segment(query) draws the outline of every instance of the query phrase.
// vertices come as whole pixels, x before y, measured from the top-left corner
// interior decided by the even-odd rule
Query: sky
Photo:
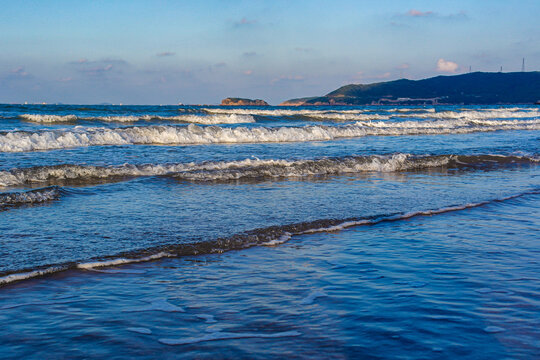
[[[0,0],[0,103],[39,102],[77,104],[117,103],[130,104],[217,104],[225,97],[261,98],[273,105],[292,98],[322,95],[346,84],[386,81],[402,78],[419,79],[433,76],[465,73],[469,71],[520,71],[524,57],[527,71],[540,70],[540,0],[454,0],[450,1],[360,0],[325,1],[321,0],[245,0],[172,1],[154,0],[18,1]]]

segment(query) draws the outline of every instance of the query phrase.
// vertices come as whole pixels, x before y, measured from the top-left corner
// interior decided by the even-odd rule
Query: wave
[[[4,274],[0,278],[0,286],[17,281],[28,279],[70,269],[90,270],[101,267],[114,266],[132,263],[157,260],[166,257],[178,257],[222,253],[234,250],[240,250],[256,246],[275,246],[288,241],[295,236],[317,233],[340,231],[352,227],[374,225],[387,222],[394,222],[422,216],[430,216],[479,207],[494,203],[498,203],[525,196],[540,194],[540,189],[534,189],[529,191],[507,197],[479,202],[445,207],[436,209],[359,218],[333,219],[325,219],[279,226],[272,226],[246,231],[232,236],[194,243],[188,243],[165,245],[139,250],[121,253],[111,256],[92,259],[88,261],[71,262],[62,264],[44,266],[37,269],[28,269]]]
[[[369,109],[331,110],[333,109],[325,110],[301,109],[261,109],[251,108],[247,109],[239,108],[203,108],[202,110],[211,114],[227,114],[269,116],[308,116],[312,114],[330,114],[334,113],[355,114],[369,112],[373,111]]]
[[[515,108],[485,109],[461,109],[457,111],[450,110],[442,111],[438,111],[434,108],[408,108],[352,109],[348,110],[344,109],[338,110],[286,109],[250,109],[234,108],[230,109],[216,108],[204,108],[203,111],[214,114],[235,114],[267,116],[276,116],[305,117],[323,120],[331,120],[350,121],[385,120],[393,118],[408,118],[433,119],[466,119],[473,120],[492,119],[515,118],[531,118],[540,117],[540,111],[536,108]]]
[[[66,183],[89,184],[128,178],[150,176],[170,176],[181,180],[198,182],[213,181],[225,181],[247,179],[287,178],[346,174],[366,172],[389,172],[408,171],[442,167],[456,169],[500,168],[508,166],[536,164],[540,162],[540,157],[530,156],[476,155],[415,155],[400,153],[388,155],[353,156],[330,158],[295,160],[273,159],[264,160],[252,159],[224,162],[154,164],[107,166],[75,165],[69,164],[15,169],[8,171],[0,171],[0,186],[9,187],[40,183],[64,184]]]
[[[41,203],[50,201],[58,199],[61,195],[62,192],[60,188],[56,186],[52,186],[46,188],[33,190],[22,192],[0,193],[0,210],[8,208],[31,204]]]
[[[235,114],[209,115],[203,116],[187,114],[183,115],[171,116],[145,115],[139,116],[108,116],[86,117],[81,117],[74,115],[58,115],[36,114],[23,114],[18,117],[24,120],[41,123],[57,123],[74,122],[78,120],[91,121],[114,122],[130,123],[140,121],[148,121],[155,120],[175,122],[193,123],[209,125],[222,124],[252,123],[256,121],[252,116]]]
[[[409,122],[358,122],[353,124],[334,126],[270,127],[225,127],[213,126],[203,127],[192,124],[185,126],[148,126],[113,128],[87,128],[79,127],[68,130],[14,131],[0,133],[0,152],[16,152],[72,148],[77,147],[112,145],[187,145],[286,142],[326,141],[344,138],[352,138],[368,136],[434,135],[449,134],[464,134],[476,132],[489,132],[503,130],[540,130],[540,118],[531,120],[486,120],[482,121],[448,120]]]
[[[76,121],[78,116],[72,115],[61,115],[39,114],[23,114],[18,116],[21,119],[33,122],[45,123],[68,122]]]
[[[274,109],[270,110],[258,109],[226,109],[218,108],[214,109],[208,108],[203,110],[212,114],[224,114],[249,115],[280,117],[284,116],[291,117],[298,117],[307,118],[313,120],[355,121],[356,120],[387,120],[391,118],[391,116],[387,114],[375,114],[372,109],[335,110],[329,110],[283,109]],[[378,110],[378,112],[388,112],[385,110]],[[420,111],[418,108],[416,111]]]
[[[309,117],[322,120],[359,121],[398,119],[406,119],[413,118],[417,119],[442,120],[461,120],[473,122],[479,122],[500,119],[523,119],[531,119],[540,118],[540,111],[516,111],[499,109],[493,110],[477,110],[457,111],[423,112],[405,111],[402,109],[394,109],[398,113],[384,115],[378,114],[360,114],[338,113],[316,113],[308,115]]]
[[[461,119],[474,120],[493,119],[516,118],[536,118],[540,117],[540,111],[537,109],[520,109],[521,111],[514,109],[485,109],[483,110],[450,111],[444,111],[427,114],[416,114],[412,117],[420,118],[443,119]]]

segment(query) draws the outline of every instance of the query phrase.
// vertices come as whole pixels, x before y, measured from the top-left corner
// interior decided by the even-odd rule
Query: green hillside
[[[422,104],[426,103],[455,104],[532,104],[540,100],[540,72],[488,73],[476,72],[461,75],[449,76],[440,76],[419,80],[410,80],[404,79],[363,85],[359,84],[346,85],[321,97],[309,98],[301,105],[319,105],[332,104],[355,105],[380,104]]]

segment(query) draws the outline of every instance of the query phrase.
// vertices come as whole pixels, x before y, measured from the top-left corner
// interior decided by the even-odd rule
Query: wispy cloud
[[[128,62],[122,59],[107,58],[99,60],[89,60],[85,58],[80,59],[75,61],[73,61],[68,64],[74,65],[77,72],[90,76],[103,76],[104,74],[119,70],[129,65]]]
[[[174,52],[161,52],[156,54],[157,57],[169,57],[174,56],[177,54]]]
[[[108,64],[106,65],[80,69],[79,71],[83,73],[95,76],[97,75],[101,75],[105,73],[109,72],[113,69],[113,65],[112,64]]]
[[[245,17],[244,17],[238,21],[235,22],[234,25],[237,28],[251,26],[256,24],[257,22],[257,20],[248,19]]]
[[[392,72],[388,71],[380,73],[369,72],[367,73],[363,71],[359,71],[347,81],[350,82],[360,82],[364,83],[379,82],[382,80],[386,80],[391,78],[393,74]]]
[[[11,70],[11,72],[12,76],[19,77],[26,77],[30,75],[23,69],[25,68],[21,66]]]
[[[253,70],[247,70],[243,72],[243,74],[249,76],[253,74]]]
[[[422,11],[414,9],[410,9],[405,15],[407,16],[414,17],[430,17],[435,16],[435,13],[431,11]]]
[[[248,51],[250,52],[244,52],[242,55],[242,57],[247,58],[252,58],[258,56],[257,52],[253,51]]]
[[[437,70],[442,72],[455,73],[459,70],[459,65],[455,62],[449,61],[442,58],[440,58],[437,62]]]
[[[460,11],[456,13],[450,14],[443,14],[433,11],[424,11],[416,9],[412,9],[405,13],[397,16],[399,17],[406,18],[427,19],[432,18],[430,19],[451,20],[460,20],[467,19],[467,15],[464,11]]]
[[[384,72],[384,73],[373,75],[370,77],[373,79],[387,79],[391,77],[391,73],[389,72]]]
[[[14,80],[29,79],[33,78],[33,76],[27,72],[23,66],[18,67],[11,70],[6,74],[2,76],[0,76],[0,79],[6,80]]]
[[[387,72],[374,74],[367,74],[361,71],[356,74],[355,78],[361,80],[371,80],[386,79],[391,77],[391,72]]]
[[[69,64],[74,65],[78,65],[82,66],[89,65],[95,65],[110,64],[118,66],[121,66],[128,65],[128,62],[122,59],[114,58],[106,58],[98,60],[89,60],[86,58],[80,58],[80,59],[73,61],[69,62]]]

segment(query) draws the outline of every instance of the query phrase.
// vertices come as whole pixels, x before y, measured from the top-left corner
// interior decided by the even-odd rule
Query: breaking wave
[[[389,172],[408,171],[432,168],[495,168],[516,165],[536,164],[540,162],[540,157],[489,155],[415,155],[399,153],[390,155],[354,156],[301,160],[289,160],[271,159],[267,160],[247,159],[241,161],[163,164],[155,164],[107,166],[73,165],[69,164],[15,169],[8,171],[0,171],[0,186],[5,187],[39,183],[59,184],[72,183],[84,184],[99,183],[124,178],[151,176],[171,176],[180,180],[199,182],[251,179],[285,178],[348,174],[366,172]]]
[[[41,203],[49,201],[58,199],[61,195],[61,189],[56,186],[52,186],[46,188],[33,190],[22,192],[0,193],[0,210],[8,208],[31,204]]]
[[[540,111],[536,108],[515,108],[485,109],[461,109],[457,111],[448,110],[444,111],[438,111],[434,108],[395,108],[359,109],[323,110],[301,109],[250,109],[234,108],[230,109],[218,108],[207,108],[203,111],[214,114],[230,114],[245,115],[303,117],[324,120],[354,121],[383,120],[394,118],[444,119],[462,119],[471,120],[494,119],[517,118],[533,118],[540,117]]]
[[[505,108],[501,109],[489,109],[479,110],[445,111],[437,112],[429,114],[416,114],[412,117],[420,118],[441,119],[458,119],[475,120],[494,119],[517,118],[536,118],[540,117],[540,111],[537,109],[518,109],[510,109]]]
[[[91,121],[116,122],[129,123],[140,121],[148,121],[155,120],[175,122],[193,123],[209,125],[222,124],[252,123],[256,121],[252,116],[248,115],[231,114],[211,115],[202,116],[187,114],[183,115],[171,116],[145,115],[139,116],[109,116],[87,117],[81,117],[74,115],[58,115],[36,114],[24,114],[18,116],[22,119],[33,122],[44,123],[57,123],[74,122],[78,120]]]
[[[458,120],[390,122],[358,122],[354,124],[335,126],[270,127],[225,127],[213,126],[203,127],[192,124],[185,126],[149,126],[114,128],[85,128],[79,127],[68,130],[16,131],[0,133],[0,152],[17,152],[106,145],[131,145],[135,144],[182,145],[217,144],[324,141],[344,138],[351,138],[367,136],[433,135],[440,134],[463,134],[477,132],[488,132],[502,130],[540,130],[540,119],[522,120]]]
[[[166,257],[177,257],[221,253],[233,250],[239,250],[257,246],[275,246],[286,242],[295,236],[317,233],[339,231],[350,227],[375,225],[386,222],[393,222],[421,216],[431,216],[483,206],[493,203],[497,203],[529,195],[540,194],[540,189],[535,189],[530,191],[515,195],[497,199],[446,207],[437,209],[359,218],[333,219],[325,219],[279,226],[272,226],[246,231],[232,236],[194,243],[188,243],[165,245],[140,250],[121,253],[111,256],[91,259],[87,261],[73,262],[45,266],[34,269],[29,269],[13,272],[4,272],[0,278],[0,286],[18,281],[76,268],[86,270],[91,270],[96,268],[155,260]]]
[[[204,108],[203,111],[213,114],[226,114],[247,115],[270,116],[308,116],[316,114],[359,114],[361,113],[370,112],[370,110],[366,109],[338,110],[321,110],[299,109],[253,109],[231,108]]]

